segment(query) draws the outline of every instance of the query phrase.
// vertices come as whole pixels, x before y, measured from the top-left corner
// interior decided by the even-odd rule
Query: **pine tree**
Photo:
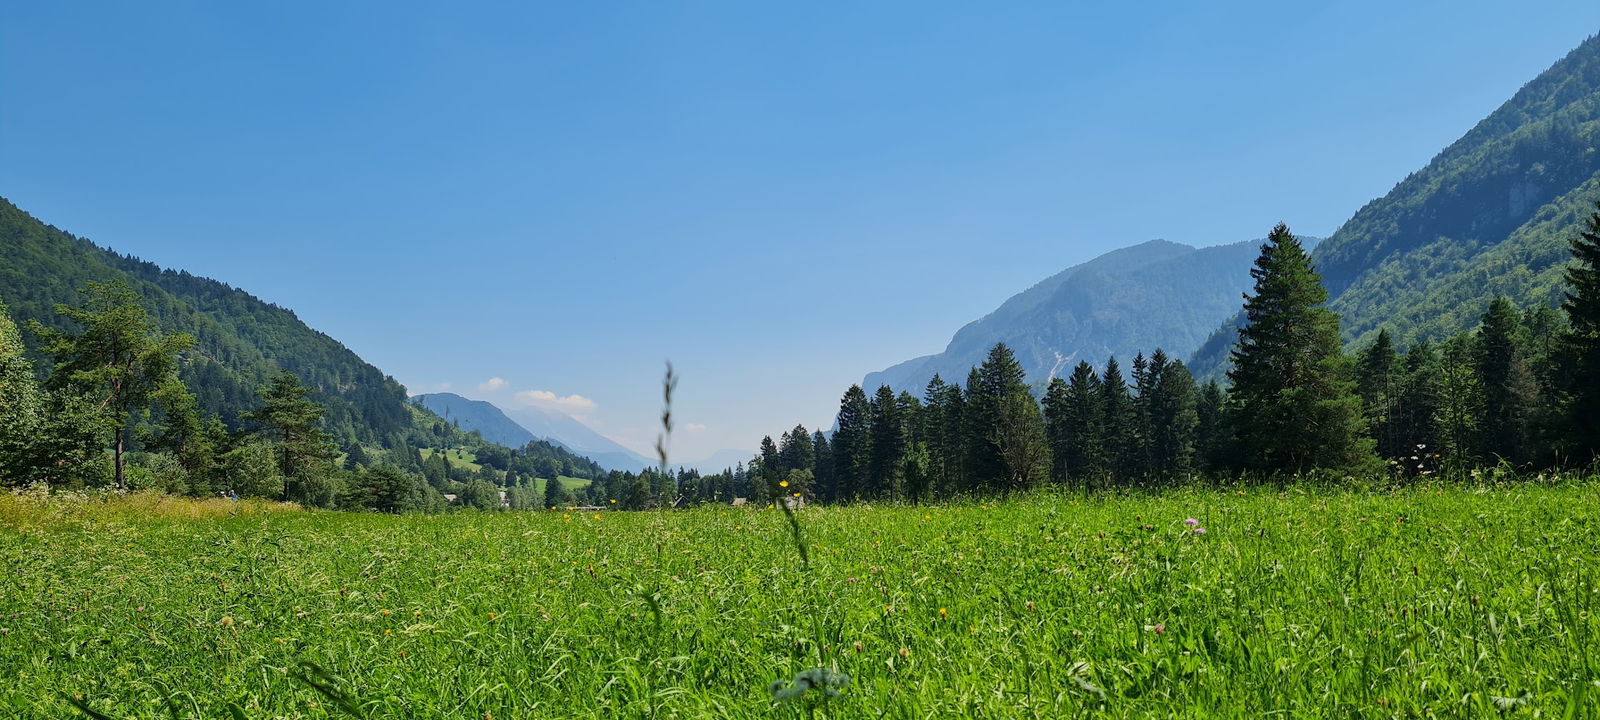
[[[1486,456],[1520,464],[1528,460],[1527,441],[1530,421],[1538,399],[1538,386],[1519,343],[1521,335],[1520,316],[1506,297],[1496,297],[1482,317],[1477,350],[1477,373],[1483,388],[1484,414],[1482,418],[1483,448]]]
[[[827,496],[828,501],[845,502],[857,497],[866,491],[868,486],[868,473],[871,454],[871,405],[860,385],[852,385],[842,397],[833,440],[834,486]]]
[[[869,474],[866,496],[874,498],[896,498],[901,490],[901,468],[907,446],[905,427],[895,393],[888,385],[881,385],[876,392],[871,405],[871,451],[869,457]]]
[[[1158,348],[1150,359],[1151,397],[1145,404],[1149,415],[1150,449],[1150,462],[1156,478],[1169,481],[1185,476],[1192,470],[1198,420],[1193,377],[1181,361],[1169,360],[1163,351]]]
[[[1476,338],[1469,334],[1461,334],[1443,343],[1438,371],[1438,390],[1434,421],[1438,437],[1437,452],[1458,465],[1478,462],[1482,457],[1482,420],[1484,413],[1483,387],[1475,365],[1478,354]],[[1417,453],[1421,467],[1412,469],[1428,469],[1426,458],[1428,448],[1421,448],[1424,452]]]
[[[1025,378],[1025,371],[1005,343],[997,343],[989,352],[985,360],[969,378],[967,394],[969,464],[967,469],[977,487],[986,490],[1003,490],[1012,484],[1013,469],[996,441],[1002,428],[1002,422],[1014,419],[1004,413],[1016,413],[1022,407],[1012,396],[1026,395],[1029,402],[1033,402]],[[1015,428],[1004,428],[1008,433]]]
[[[789,432],[783,435],[779,447],[779,454],[781,463],[785,473],[796,470],[812,471],[815,463],[815,455],[812,436],[803,425],[798,425]]]
[[[834,466],[831,446],[825,435],[820,430],[814,432],[811,440],[813,448],[813,467],[815,490],[820,500],[830,503],[833,499],[826,494],[835,486],[833,479]]]
[[[1100,379],[1088,363],[1080,361],[1070,377],[1062,411],[1063,436],[1060,452],[1065,453],[1064,471],[1070,481],[1076,479],[1086,491],[1095,481],[1106,474],[1102,432],[1105,415],[1101,404],[1102,394]]]
[[[1124,480],[1133,477],[1136,472],[1136,444],[1135,413],[1132,399],[1115,356],[1108,359],[1099,388],[1100,392],[1099,405],[1102,417],[1099,436],[1107,473],[1115,479]]]
[[[1357,392],[1361,396],[1369,428],[1375,440],[1378,454],[1386,458],[1398,457],[1409,449],[1399,445],[1395,421],[1395,405],[1400,383],[1399,360],[1387,328],[1382,328],[1374,341],[1360,356],[1357,362]]]
[[[1564,345],[1568,397],[1564,403],[1568,437],[1573,457],[1582,462],[1591,462],[1600,457],[1600,201],[1596,201],[1596,211],[1587,219],[1587,228],[1570,242],[1574,261],[1567,269],[1565,277],[1569,288],[1565,293],[1562,305],[1570,326]]]
[[[1051,379],[1047,387],[1043,407],[1047,441],[1051,449],[1052,459],[1050,477],[1053,484],[1066,485],[1070,480],[1069,469],[1072,458],[1069,443],[1073,433],[1069,418],[1070,398],[1070,389],[1068,383],[1059,376]]]
[[[1198,470],[1207,473],[1219,473],[1229,469],[1232,443],[1230,427],[1226,414],[1226,395],[1217,381],[1213,379],[1207,382],[1198,393],[1196,404],[1196,418],[1195,463]]]
[[[1396,460],[1429,451],[1437,452],[1441,445],[1436,421],[1439,407],[1439,387],[1441,376],[1441,358],[1433,345],[1425,341],[1419,341],[1408,350],[1401,360],[1400,379],[1393,415],[1396,454],[1392,457]]]
[[[757,461],[751,465],[759,468],[760,481],[757,485],[756,499],[763,503],[770,503],[782,493],[777,484],[784,479],[785,471],[777,446],[770,436],[764,436],[761,442]]]
[[[542,500],[542,507],[549,508],[558,508],[569,504],[570,495],[557,476],[553,475],[547,479]]]
[[[207,496],[230,488],[224,487],[227,481],[221,470],[223,455],[230,449],[228,431],[219,418],[202,414],[195,398],[175,377],[154,395],[163,412],[163,420],[160,430],[144,440],[148,449],[167,452],[175,458],[188,478],[188,491],[190,495]]]
[[[281,371],[261,393],[262,405],[245,418],[275,442],[280,474],[285,478],[284,499],[307,501],[317,505],[324,505],[326,472],[321,472],[323,464],[338,455],[327,434],[320,429],[324,409],[309,397],[311,392],[302,385],[299,377],[287,371]]]
[[[34,321],[31,329],[44,340],[46,350],[56,361],[49,381],[52,391],[83,395],[104,411],[105,424],[113,448],[115,487],[126,491],[125,457],[131,413],[148,409],[156,392],[176,378],[178,354],[195,344],[193,338],[185,334],[162,334],[141,305],[138,295],[119,280],[108,284],[91,282],[81,291],[85,303],[80,307],[57,305],[55,310],[81,328],[77,333],[52,330]]]
[[[1298,239],[1281,223],[1272,230],[1252,271],[1254,294],[1246,297],[1246,320],[1231,356],[1232,402],[1241,453],[1252,468],[1282,473],[1322,467],[1352,467],[1370,461],[1373,443],[1366,437],[1360,402],[1350,376],[1349,360],[1341,352],[1338,316],[1324,306],[1329,296]]]
[[[1133,419],[1131,437],[1132,456],[1129,468],[1133,476],[1147,480],[1153,472],[1153,433],[1157,430],[1153,426],[1154,419],[1151,413],[1150,403],[1154,400],[1154,387],[1158,381],[1157,371],[1153,371],[1149,362],[1141,351],[1134,358],[1130,380],[1133,390]]]

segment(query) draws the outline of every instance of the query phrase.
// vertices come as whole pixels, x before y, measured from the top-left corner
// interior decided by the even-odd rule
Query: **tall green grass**
[[[290,718],[795,717],[1240,717],[1283,711],[1274,717],[1593,717],[1600,712],[1600,490],[1588,485],[1451,488],[1425,485],[1396,492],[1181,490],[1160,496],[1043,497],[931,507],[810,508],[792,525],[780,511],[715,508],[673,512],[588,514],[552,512],[395,516],[300,512],[141,515],[85,503],[63,522],[31,523],[0,511],[0,716],[84,717],[73,703],[111,718]],[[782,694],[817,669],[849,675],[849,683],[828,702],[791,702]],[[796,529],[804,531],[805,563],[796,556]]]

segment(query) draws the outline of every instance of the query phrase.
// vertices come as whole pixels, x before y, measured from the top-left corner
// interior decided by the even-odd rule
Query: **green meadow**
[[[843,718],[1278,717],[1593,717],[1600,712],[1600,488],[1582,484],[1517,484],[1501,487],[1422,486],[1391,492],[1195,488],[1156,495],[1037,496],[995,503],[805,508],[792,524],[780,510],[724,508],[632,513],[518,512],[402,516],[304,511],[263,502],[182,501],[146,496],[109,500],[0,496],[0,714],[8,717],[249,718],[839,717]],[[820,666],[837,694],[785,684]]]

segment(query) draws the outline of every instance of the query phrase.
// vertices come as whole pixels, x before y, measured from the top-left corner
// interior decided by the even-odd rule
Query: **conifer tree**
[[[1586,229],[1570,242],[1574,261],[1568,266],[1565,277],[1568,286],[1562,305],[1570,326],[1564,345],[1568,395],[1564,404],[1571,454],[1579,462],[1591,462],[1600,456],[1600,201],[1596,201],[1596,211],[1588,217]]]
[[[1440,453],[1454,464],[1474,463],[1482,459],[1482,421],[1484,413],[1483,386],[1475,364],[1478,356],[1476,337],[1464,333],[1445,342],[1442,346],[1438,368],[1437,401],[1434,420],[1438,440],[1436,453],[1428,453],[1429,447],[1415,453],[1420,459],[1414,463],[1425,469],[1430,466],[1426,461],[1426,455]]]
[[[1025,390],[1007,392],[1001,397],[992,442],[1002,463],[1003,474],[999,479],[998,488],[1005,491],[1020,491],[1034,487],[1048,478],[1051,462],[1051,455],[1039,406],[1030,393]]]
[[[1419,341],[1406,352],[1401,361],[1400,380],[1393,416],[1395,431],[1395,459],[1426,452],[1431,448],[1436,453],[1441,446],[1437,430],[1441,360],[1434,346],[1426,341]]]
[[[1387,328],[1382,328],[1374,341],[1357,359],[1357,392],[1362,398],[1369,429],[1375,440],[1378,455],[1393,459],[1409,449],[1399,445],[1395,421],[1395,405],[1400,383],[1399,360]]]
[[[298,376],[288,371],[281,371],[261,393],[262,405],[246,417],[274,442],[280,471],[285,479],[284,499],[309,501],[320,506],[324,490],[321,485],[327,474],[319,471],[319,466],[335,457],[337,453],[328,435],[320,429],[324,409],[310,397],[310,390],[303,386]],[[438,462],[444,463],[442,453],[435,453]]]
[[[811,435],[803,425],[798,425],[789,432],[783,435],[779,448],[780,460],[785,473],[796,470],[812,471],[815,463],[815,452]]]
[[[843,396],[833,439],[833,456],[834,470],[832,477],[835,484],[827,496],[830,501],[845,502],[863,493],[867,488],[867,478],[872,449],[871,432],[871,405],[860,385],[852,385]]]
[[[1063,434],[1060,452],[1065,453],[1064,471],[1069,480],[1077,480],[1086,491],[1096,479],[1105,475],[1106,469],[1103,448],[1103,425],[1105,417],[1101,403],[1102,393],[1099,378],[1087,362],[1079,361],[1068,382],[1062,412]]]
[[[1150,458],[1151,467],[1158,479],[1169,482],[1186,475],[1192,470],[1196,431],[1198,423],[1193,376],[1181,361],[1170,360],[1159,347],[1149,360],[1150,388],[1151,397],[1145,404],[1149,418]]]
[[[31,327],[44,341],[46,350],[56,361],[49,381],[52,391],[80,394],[104,411],[105,427],[112,440],[115,487],[126,491],[125,458],[131,414],[149,409],[156,392],[176,378],[178,353],[195,344],[193,338],[185,334],[162,334],[141,305],[138,295],[119,280],[108,284],[89,282],[81,292],[85,300],[81,307],[58,305],[56,311],[80,327],[77,333],[52,330],[35,321]]]
[[[1197,469],[1207,473],[1218,473],[1230,468],[1231,435],[1226,413],[1226,395],[1217,381],[1213,379],[1207,382],[1198,393],[1196,401],[1196,419],[1195,462]]]
[[[898,496],[901,486],[901,476],[902,464],[907,447],[906,432],[896,395],[888,385],[881,385],[876,392],[871,405],[871,451],[869,457],[869,474],[867,491],[863,494],[873,498],[890,498]]]
[[[1132,398],[1115,356],[1109,358],[1101,379],[1099,404],[1102,417],[1100,428],[1101,447],[1108,474],[1117,479],[1125,479],[1133,477],[1136,471],[1136,454],[1135,416]]]
[[[553,475],[547,479],[542,500],[542,507],[549,508],[558,508],[568,504],[571,497],[557,476]]]
[[[1484,414],[1482,418],[1483,448],[1486,457],[1521,464],[1528,458],[1526,437],[1534,408],[1538,400],[1538,387],[1519,344],[1521,332],[1519,315],[1509,300],[1502,296],[1494,299],[1482,318],[1477,347],[1477,373],[1483,389]]]
[[[1338,316],[1324,306],[1329,296],[1298,239],[1281,222],[1272,230],[1251,272],[1255,294],[1246,296],[1245,321],[1231,355],[1233,367],[1228,373],[1233,386],[1230,394],[1241,453],[1252,468],[1283,473],[1321,467],[1351,467],[1370,461],[1373,443],[1366,437],[1360,402],[1350,375],[1349,361],[1341,352]]]
[[[1050,478],[1053,483],[1065,486],[1069,481],[1070,456],[1069,443],[1072,433],[1069,417],[1070,391],[1068,383],[1060,377],[1053,377],[1048,384],[1043,405],[1047,441],[1052,453],[1052,458]]]
[[[825,502],[831,502],[832,498],[826,495],[834,485],[832,477],[834,469],[831,446],[826,436],[820,430],[814,432],[811,439],[813,464],[812,469],[814,476],[814,487],[818,497]]]
[[[1033,401],[1025,380],[1025,371],[1005,343],[997,343],[989,352],[985,360],[969,377],[967,396],[969,463],[967,470],[978,487],[987,490],[1003,490],[1012,484],[1013,469],[996,442],[1001,426],[1003,413],[1011,413],[1016,417],[1006,416],[1007,421],[1023,417],[1018,411],[1022,404],[1011,399],[1017,395],[1026,395],[1029,402]],[[1008,433],[1014,428],[1006,428]]]

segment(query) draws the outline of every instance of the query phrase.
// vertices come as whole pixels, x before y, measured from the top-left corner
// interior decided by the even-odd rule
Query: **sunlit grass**
[[[65,693],[112,717],[171,717],[170,698],[182,717],[226,716],[232,703],[250,718],[344,717],[329,699],[292,674],[313,662],[369,717],[785,717],[804,712],[799,703],[773,709],[769,686],[821,665],[847,672],[852,682],[821,714],[840,717],[1234,717],[1285,708],[1294,717],[1593,716],[1600,708],[1600,588],[1600,492],[1591,486],[1408,490],[1397,492],[1183,490],[1160,496],[1049,498],[929,507],[810,508],[801,513],[811,570],[802,571],[788,521],[777,511],[720,508],[658,513],[507,513],[401,517],[310,512],[166,513],[147,519],[114,504],[76,506],[67,522],[28,522],[24,500],[0,500],[0,678],[0,715],[70,717]]]

